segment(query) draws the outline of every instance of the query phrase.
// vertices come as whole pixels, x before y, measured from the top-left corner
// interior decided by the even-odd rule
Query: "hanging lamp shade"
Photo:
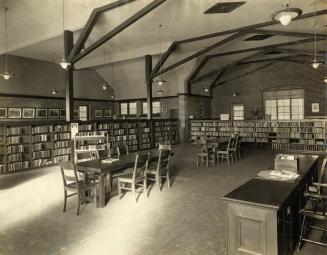
[[[109,84],[104,81],[100,86],[102,90],[107,90],[109,88]]]
[[[2,77],[6,80],[8,80],[14,76],[10,73],[6,71],[5,72],[1,74],[1,78]]]
[[[288,4],[286,4],[284,9],[280,10],[276,12],[272,15],[272,20],[278,21],[279,22],[283,25],[285,26],[289,24],[293,19],[301,15],[302,14],[302,10],[298,8],[290,8]]]
[[[64,57],[59,63],[59,64],[61,67],[62,68],[66,70],[68,69],[71,64],[70,62],[66,61],[66,60]]]
[[[5,15],[4,16],[5,19],[4,22],[5,29],[4,27],[5,33],[5,71],[0,75],[6,80],[8,80],[13,77],[13,74],[8,72],[8,38],[7,33],[8,35],[7,17],[7,12],[8,8],[7,7],[3,7]]]
[[[318,67],[322,64],[324,63],[321,61],[316,60],[318,59],[314,59],[311,65],[314,69],[318,69]]]

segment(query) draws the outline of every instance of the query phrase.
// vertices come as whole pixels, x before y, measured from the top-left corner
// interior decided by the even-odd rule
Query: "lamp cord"
[[[161,70],[162,66],[161,51],[162,50],[161,45],[161,29],[162,25],[160,23],[158,29],[159,46],[159,52],[160,50],[159,55],[160,53],[159,61],[160,67],[159,72],[159,76],[162,81]]]
[[[8,55],[7,57],[8,53],[7,55],[8,50],[7,43],[8,45],[7,30],[7,9],[9,8],[5,7],[4,6],[5,18],[5,22],[4,20],[5,24],[5,71],[7,74],[8,66],[7,68],[8,60]]]

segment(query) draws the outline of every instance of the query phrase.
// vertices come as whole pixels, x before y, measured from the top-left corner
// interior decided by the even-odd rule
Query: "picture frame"
[[[111,117],[111,109],[107,109],[103,110],[103,117],[107,118]]]
[[[47,109],[39,108],[37,109],[36,110],[36,118],[38,119],[42,119],[47,118],[48,114],[47,116]]]
[[[35,118],[35,108],[23,108],[22,111],[22,118],[32,119]]]
[[[48,109],[48,118],[59,118],[60,114],[59,116],[59,109]]]
[[[319,103],[312,103],[312,113],[319,113]]]
[[[162,112],[164,113],[168,113],[168,106],[166,105],[162,105]]]
[[[103,114],[102,116],[102,110],[98,109],[96,110],[95,111],[95,118],[102,118]]]
[[[66,118],[66,109],[60,109],[60,115],[59,113],[60,117],[61,118]]]
[[[8,118],[20,118],[22,117],[22,113],[21,108],[17,108],[13,107],[14,108],[8,108]]]
[[[1,107],[0,110],[0,118],[7,118],[7,108],[5,108]]]

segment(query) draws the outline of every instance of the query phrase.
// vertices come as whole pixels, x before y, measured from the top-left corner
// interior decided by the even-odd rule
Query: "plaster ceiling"
[[[218,0],[168,0],[106,43],[107,53],[106,62],[112,62],[141,57],[147,54],[158,54],[166,50],[172,41],[176,41],[268,21],[273,12],[281,9],[284,2],[289,2],[290,6],[301,8],[304,14],[310,12],[327,9],[327,0],[247,0],[245,4],[230,13],[222,14],[204,14],[205,11],[218,2],[227,2]],[[15,55],[48,61],[57,62],[63,54],[62,21],[62,0],[9,0],[5,3],[8,7],[8,42],[9,52]],[[101,15],[99,20],[86,43],[86,47],[95,41],[152,1],[153,0],[137,0]],[[74,31],[75,41],[93,9],[112,2],[114,0],[64,0],[65,8],[65,15],[64,20],[65,28]],[[288,26],[283,26],[279,24],[262,28],[272,30],[298,32],[313,33],[315,28],[318,33],[326,33],[327,15],[295,21]],[[302,39],[293,37],[275,36],[262,41],[247,42],[243,41],[248,35],[239,38],[207,54],[213,54],[221,52],[289,41]],[[189,55],[231,35],[232,34],[180,45],[177,50],[167,61],[166,65],[171,64]],[[97,66],[103,64],[103,47],[100,47],[75,65],[79,68]],[[313,50],[313,43],[304,46],[309,50]],[[325,44],[319,44],[319,50],[324,50]],[[163,24],[159,37],[158,24]],[[301,51],[301,44],[295,47]],[[3,41],[0,48],[3,52]],[[2,27],[0,34],[4,33]],[[237,0],[229,0],[234,3]],[[3,17],[1,12],[1,22]]]

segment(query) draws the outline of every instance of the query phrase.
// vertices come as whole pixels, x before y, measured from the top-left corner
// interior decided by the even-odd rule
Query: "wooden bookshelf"
[[[260,120],[246,121],[231,121],[209,120],[190,120],[190,129],[189,140],[195,140],[197,136],[204,136],[224,137],[229,136],[233,133],[237,133],[241,137],[241,141],[250,143],[265,144],[276,150],[304,151],[311,152],[325,152],[327,139],[326,135],[327,129],[327,120],[317,119],[309,119],[311,120],[277,121],[264,121]]]

